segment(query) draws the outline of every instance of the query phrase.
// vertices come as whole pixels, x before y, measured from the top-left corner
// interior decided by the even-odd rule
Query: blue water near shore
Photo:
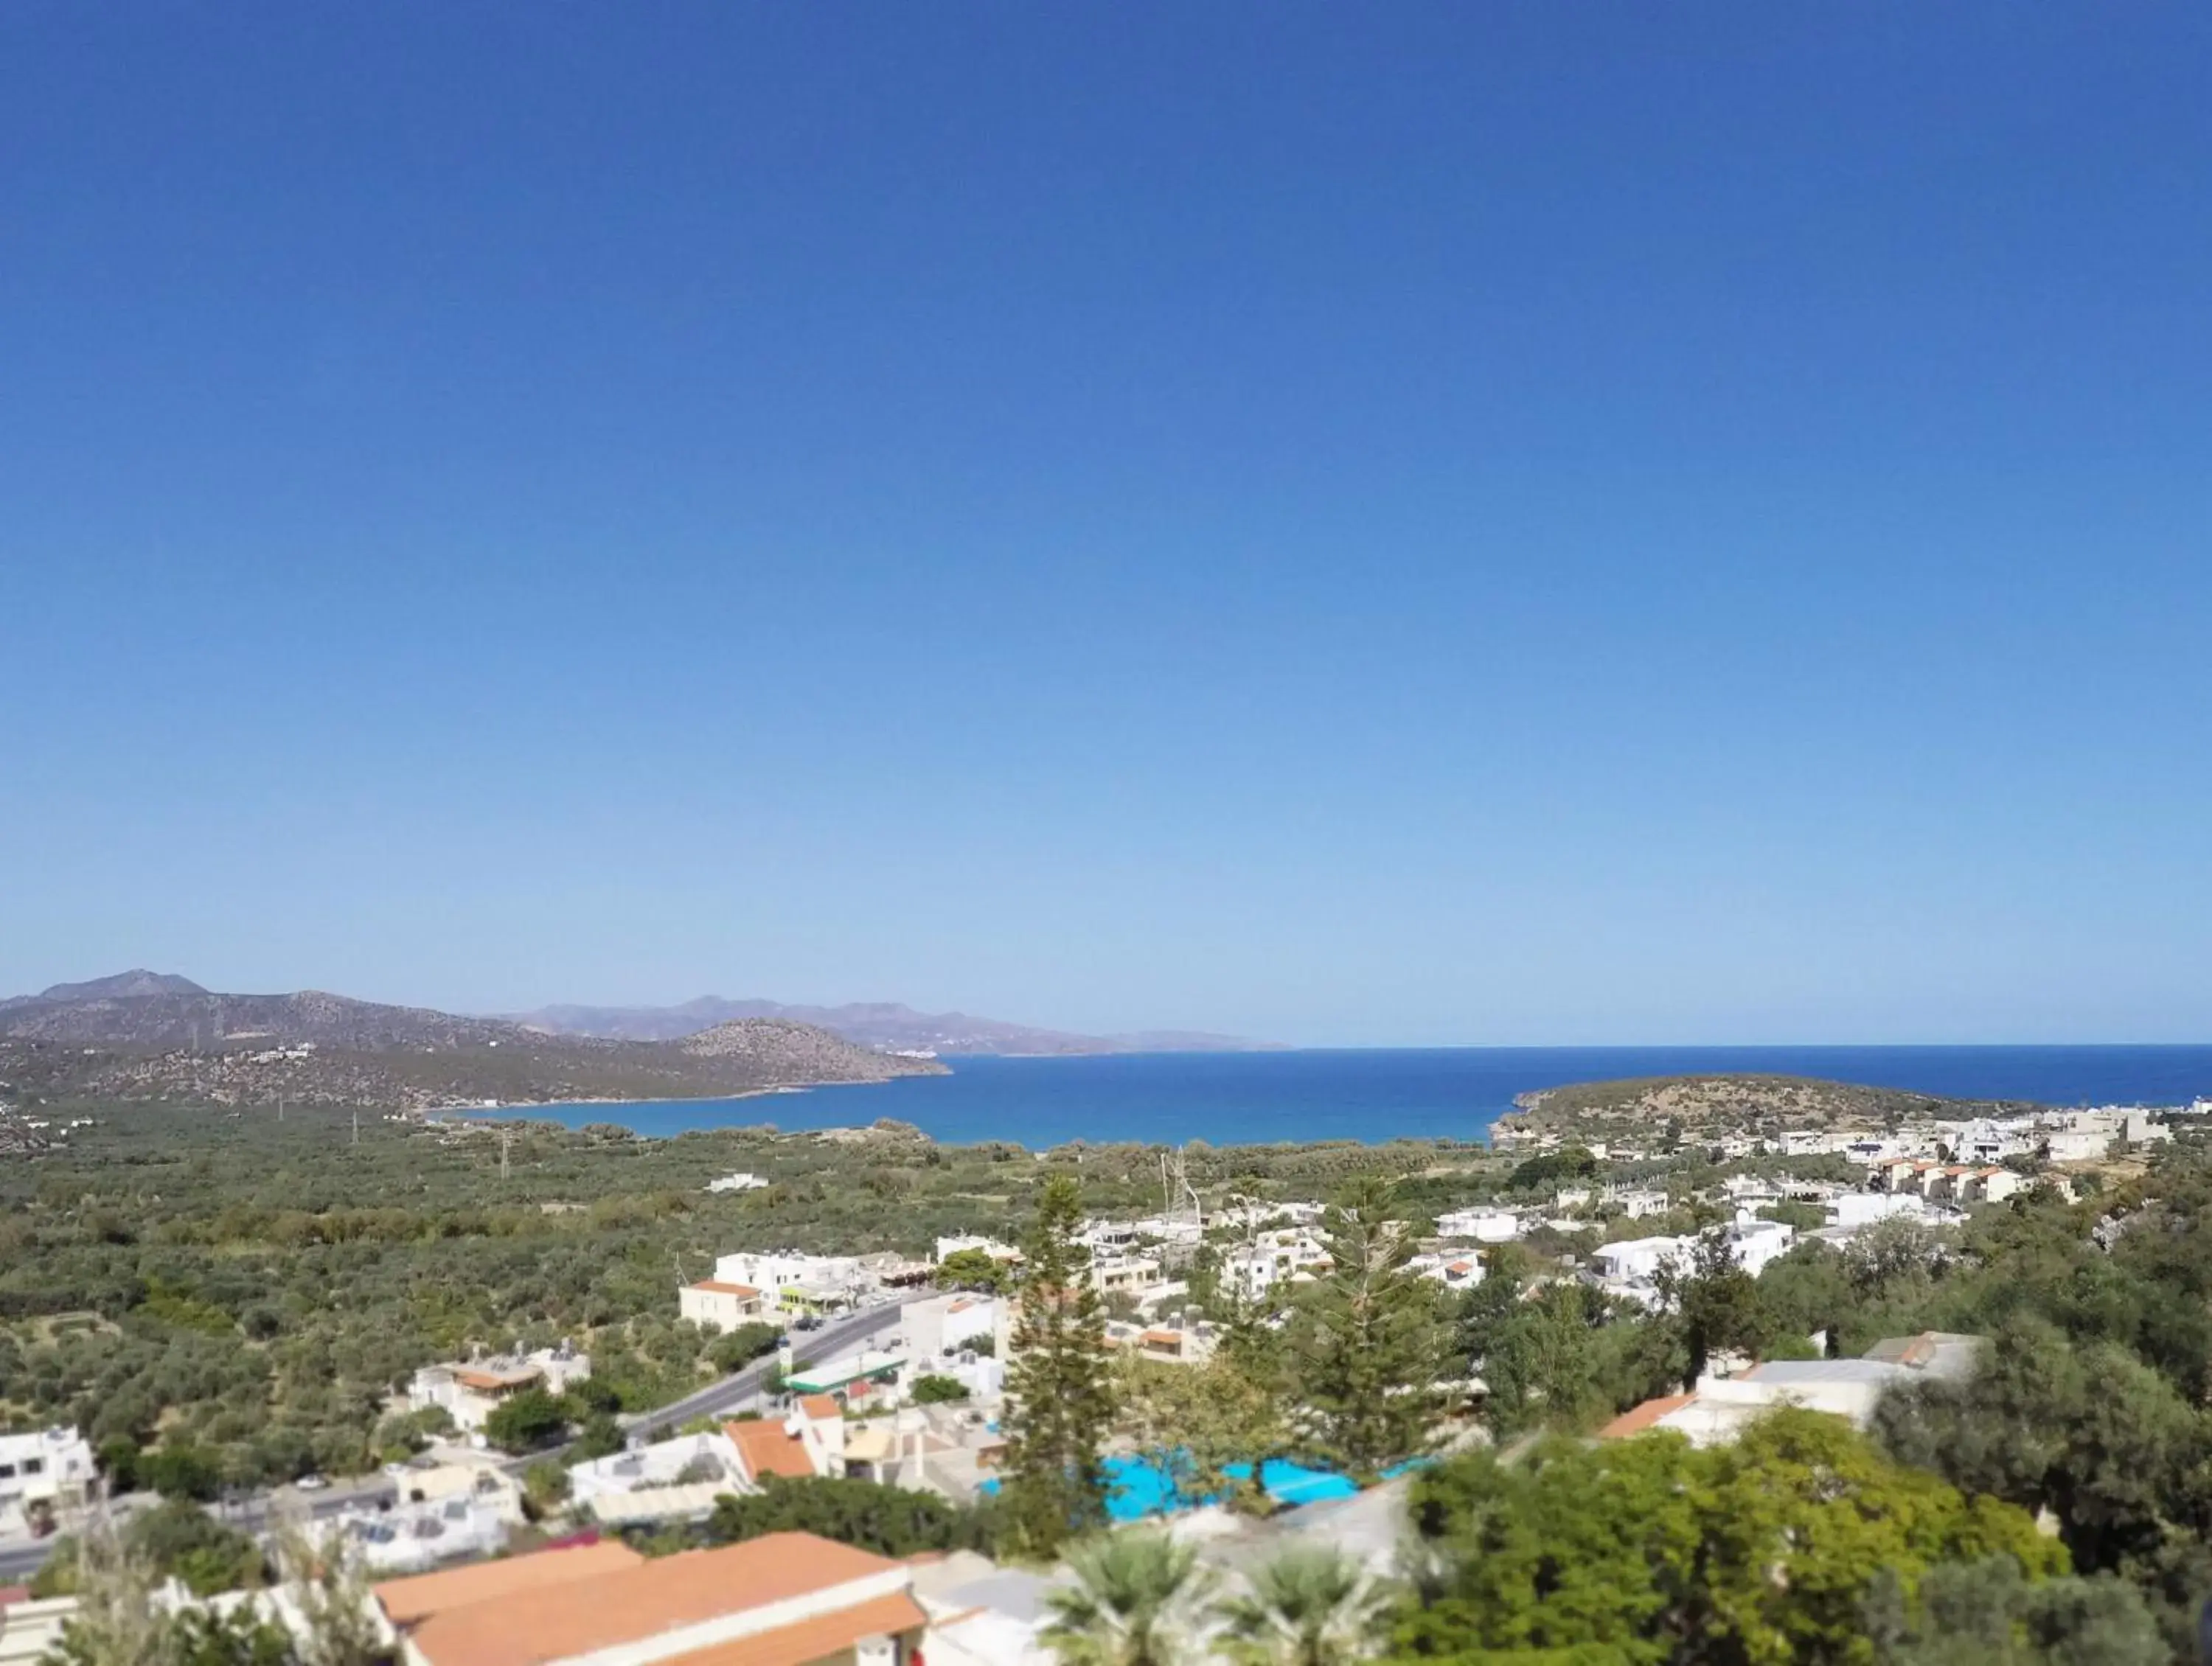
[[[1231,1144],[1405,1136],[1480,1139],[1523,1091],[1581,1081],[1690,1072],[1765,1072],[1820,1077],[1957,1097],[2024,1100],[2059,1106],[2112,1103],[2178,1104],[2212,1094],[2212,1045],[2136,1046],[1499,1048],[1301,1051],[1237,1054],[1156,1054],[1045,1058],[960,1057],[948,1060],[952,1075],[741,1099],[527,1107],[524,1114],[569,1124],[616,1123],[654,1137],[696,1130],[769,1124],[790,1131],[860,1124],[889,1117],[914,1124],[942,1142],[1010,1141],[1037,1149],[1072,1140]]]

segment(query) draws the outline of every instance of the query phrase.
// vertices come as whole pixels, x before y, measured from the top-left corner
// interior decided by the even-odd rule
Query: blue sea
[[[958,1057],[947,1060],[952,1075],[738,1099],[526,1107],[526,1114],[574,1124],[613,1122],[653,1137],[702,1129],[771,1124],[790,1131],[900,1118],[951,1144],[999,1139],[1040,1148],[1075,1140],[1176,1143],[1199,1138],[1217,1145],[1345,1139],[1372,1142],[1402,1136],[1480,1140],[1521,1092],[1593,1080],[1699,1072],[1767,1072],[1819,1077],[1953,1096],[2027,1100],[2057,1106],[2115,1103],[2178,1104],[2212,1094],[2212,1045],[2135,1046],[1468,1048],[1133,1055],[1040,1058]]]

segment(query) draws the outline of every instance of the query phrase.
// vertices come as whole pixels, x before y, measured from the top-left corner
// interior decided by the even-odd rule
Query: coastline
[[[650,1099],[579,1099],[493,1106],[452,1106],[423,1108],[420,1113],[426,1120],[454,1118],[479,1118],[489,1119],[527,1119],[526,1113],[536,1110],[597,1107],[641,1108],[669,1104],[697,1105],[720,1104],[769,1097],[805,1095],[821,1088],[881,1087],[885,1082],[824,1082],[802,1085],[786,1085],[744,1090],[734,1094],[703,1097],[696,1095]]]
[[[1034,1150],[1079,1142],[1179,1145],[1196,1139],[1215,1146],[1413,1140],[1486,1141],[1498,1118],[1514,1114],[1516,1099],[1549,1088],[1639,1077],[1714,1073],[1797,1075],[1961,1100],[2029,1100],[2056,1106],[2112,1103],[2185,1104],[2212,1092],[2212,1045],[2067,1047],[1388,1049],[1018,1057],[963,1056],[955,1073],[820,1086],[872,1088],[859,1101],[825,1097],[809,1087],[759,1089],[712,1099],[573,1101],[451,1110],[456,1118],[616,1123],[646,1138],[748,1127],[737,1104],[779,1094],[791,1100],[775,1123],[781,1132],[808,1132],[886,1118],[910,1124],[945,1146],[1000,1142]]]

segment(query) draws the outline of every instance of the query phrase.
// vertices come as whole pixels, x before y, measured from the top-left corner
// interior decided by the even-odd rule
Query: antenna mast
[[[1188,1178],[1186,1156],[1180,1148],[1170,1153],[1164,1152],[1160,1157],[1166,1216],[1171,1223],[1187,1220],[1193,1227],[1203,1228],[1203,1210],[1200,1198]]]

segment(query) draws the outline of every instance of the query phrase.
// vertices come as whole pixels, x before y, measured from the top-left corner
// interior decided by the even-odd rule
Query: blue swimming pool
[[[1104,1460],[1109,1518],[1117,1522],[1127,1522],[1187,1508],[1206,1500],[1179,1493],[1174,1477],[1156,1463],[1131,1457],[1115,1457]],[[1260,1466],[1260,1485],[1279,1505],[1290,1506],[1352,1497],[1358,1489],[1347,1476],[1279,1458],[1267,1459]],[[1251,1478],[1251,1464],[1225,1465],[1226,1472],[1242,1481]],[[985,1493],[997,1493],[1000,1484],[995,1478],[983,1484]]]

